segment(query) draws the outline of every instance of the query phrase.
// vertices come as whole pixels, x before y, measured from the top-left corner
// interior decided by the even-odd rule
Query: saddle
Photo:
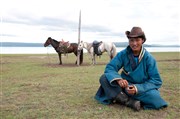
[[[60,52],[65,53],[63,54],[67,53],[68,49],[70,46],[70,45],[69,41],[66,42],[62,39],[59,44],[60,50]]]
[[[94,53],[98,56],[102,55],[102,53],[100,49],[99,48],[99,47],[102,43],[102,41],[98,42],[99,41],[93,41],[92,45],[94,49]]]

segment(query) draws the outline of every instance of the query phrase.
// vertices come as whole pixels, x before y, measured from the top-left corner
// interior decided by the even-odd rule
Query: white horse
[[[111,42],[103,42],[98,46],[98,50],[102,53],[107,52],[110,58],[110,60],[115,57],[115,56],[117,52],[116,53],[116,48],[115,44],[114,44]],[[95,57],[96,55],[94,51],[93,44],[94,43],[89,43],[81,41],[78,46],[78,50],[82,50],[84,48],[87,50],[91,57],[92,63],[93,65],[96,64],[96,60]]]

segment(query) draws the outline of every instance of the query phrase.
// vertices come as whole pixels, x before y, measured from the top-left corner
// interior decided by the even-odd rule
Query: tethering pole
[[[80,9],[79,18],[79,22],[78,35],[78,46],[80,42],[80,38],[81,26],[81,11]],[[80,52],[82,51],[78,51],[77,60],[77,64],[79,67],[80,63]]]

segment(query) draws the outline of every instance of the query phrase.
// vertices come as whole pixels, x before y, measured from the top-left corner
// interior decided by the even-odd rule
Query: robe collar
[[[129,58],[132,69],[133,70],[135,70],[137,66],[141,61],[145,53],[145,48],[142,46],[140,53],[138,57],[138,64],[136,64],[133,54],[132,50],[129,45],[127,48],[128,59]]]

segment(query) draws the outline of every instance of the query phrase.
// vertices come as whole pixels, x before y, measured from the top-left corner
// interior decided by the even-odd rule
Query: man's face
[[[142,45],[144,41],[142,38],[138,37],[134,38],[129,38],[129,44],[131,48],[134,52],[140,52]]]

